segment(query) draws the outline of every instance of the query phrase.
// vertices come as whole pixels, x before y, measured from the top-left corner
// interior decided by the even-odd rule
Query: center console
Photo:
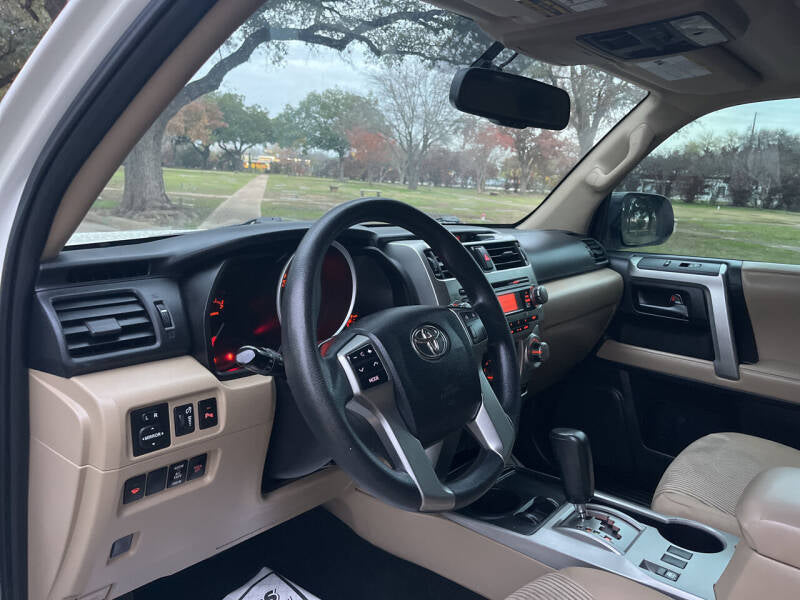
[[[686,519],[663,516],[646,508],[594,491],[592,459],[586,435],[577,430],[557,429],[550,434],[554,453],[561,467],[562,480],[521,468],[509,469],[483,498],[460,512],[450,514],[447,518],[556,569],[574,566],[588,566],[615,573],[656,589],[672,597],[687,600],[715,600],[714,587],[730,563],[740,538]]]

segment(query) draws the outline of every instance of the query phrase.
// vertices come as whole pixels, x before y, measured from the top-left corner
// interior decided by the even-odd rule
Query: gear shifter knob
[[[569,428],[555,428],[549,433],[553,450],[560,467],[564,489],[566,494],[567,500],[575,505],[580,517],[585,519],[586,513],[585,504],[591,500],[594,494],[594,475],[592,455],[588,437],[583,431]]]

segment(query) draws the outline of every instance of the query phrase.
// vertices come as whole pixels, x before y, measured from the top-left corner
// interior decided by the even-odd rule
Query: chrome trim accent
[[[357,284],[356,273],[354,263],[350,254],[340,243],[334,241],[331,246],[341,253],[345,259],[349,267],[353,284],[350,305],[343,321],[339,327],[328,339],[331,339],[343,331],[352,314],[356,299],[357,291]],[[289,258],[281,271],[278,281],[276,295],[276,310],[278,323],[282,324],[281,310],[282,282],[294,257],[294,253]]]
[[[444,517],[496,542],[502,544],[555,569],[560,569],[572,566],[588,566],[614,573],[655,589],[671,597],[681,600],[715,600],[714,585],[728,565],[739,539],[728,533],[714,530],[701,524],[662,515],[601,493],[596,493],[595,498],[611,503],[620,508],[631,507],[630,514],[626,514],[626,521],[630,523],[638,512],[647,516],[653,515],[662,522],[684,522],[711,532],[724,541],[725,548],[721,552],[714,554],[695,553],[688,566],[682,570],[672,569],[680,572],[679,580],[673,583],[639,567],[641,560],[646,559],[657,563],[670,544],[655,528],[640,524],[642,531],[623,555],[612,552],[604,546],[588,543],[582,538],[565,533],[558,525],[575,513],[573,506],[567,503],[552,514],[533,535],[524,535],[498,526],[488,521],[483,521],[452,512],[446,513]],[[611,513],[610,509],[603,505],[602,510]]]
[[[434,464],[419,440],[409,432],[396,406],[393,381],[391,375],[386,367],[386,360],[375,343],[364,335],[355,335],[336,355],[353,391],[353,398],[346,403],[345,408],[365,418],[373,428],[396,465],[401,465],[403,470],[415,484],[420,495],[421,501],[419,510],[423,512],[439,512],[453,509],[455,505],[455,497],[452,491],[440,481],[435,471]],[[347,355],[365,344],[371,344],[382,362],[388,376],[388,382],[363,390],[350,364]]]
[[[435,325],[431,324],[425,324],[414,329],[411,335],[411,344],[417,355],[426,360],[435,361],[445,356],[450,348],[450,341],[447,335],[442,329]]]
[[[643,257],[637,255],[630,257],[628,269],[629,276],[638,280],[654,280],[667,282],[692,284],[704,288],[712,323],[711,332],[715,355],[714,363],[715,373],[720,377],[733,380],[739,380],[739,366],[734,337],[729,311],[729,305],[725,280],[727,269],[726,263],[720,263],[720,272],[717,276],[644,269],[640,269],[638,265]]]
[[[480,366],[478,368],[481,387],[482,401],[476,417],[467,424],[467,428],[483,448],[496,453],[506,463],[512,451],[515,437],[514,428],[510,419],[503,409]]]

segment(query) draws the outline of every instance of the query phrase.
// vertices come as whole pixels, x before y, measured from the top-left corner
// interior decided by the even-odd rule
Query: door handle
[[[656,315],[674,318],[678,318],[684,320],[688,320],[688,308],[683,304],[677,304],[666,306],[637,302],[637,307],[640,311]]]

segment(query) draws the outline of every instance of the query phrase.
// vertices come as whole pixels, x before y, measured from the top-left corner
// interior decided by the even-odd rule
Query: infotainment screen
[[[505,314],[508,314],[520,310],[519,302],[516,293],[509,293],[496,296]]]

